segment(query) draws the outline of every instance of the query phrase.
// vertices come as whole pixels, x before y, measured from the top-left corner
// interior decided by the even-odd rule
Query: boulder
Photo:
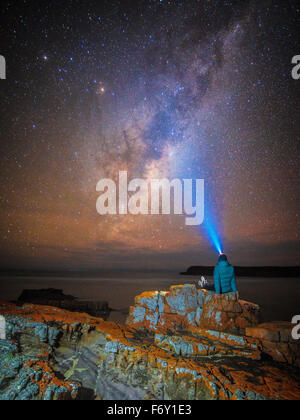
[[[264,340],[276,343],[278,342],[291,343],[296,342],[292,337],[292,330],[294,327],[294,325],[288,322],[271,322],[267,323],[261,324],[253,328],[246,328],[246,335],[250,337],[258,338]]]
[[[235,293],[230,293],[224,294],[218,297],[212,292],[204,290],[199,290],[193,285],[188,284],[180,286],[171,286],[170,291],[160,292],[146,292],[135,298],[135,306],[130,308],[130,314],[127,320],[127,324],[136,328],[144,328],[156,331],[176,330],[189,329],[189,327],[197,327],[217,331],[223,331],[230,332],[234,334],[244,334],[246,328],[258,325],[259,321],[259,308],[257,305],[237,299]]]
[[[293,324],[286,322],[273,322],[261,324],[253,328],[246,328],[246,335],[258,340],[263,352],[268,355],[274,360],[281,362],[289,363],[300,367],[300,340],[293,340],[292,334]]]

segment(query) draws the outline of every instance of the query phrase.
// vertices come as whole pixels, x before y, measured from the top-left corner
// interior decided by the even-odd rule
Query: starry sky
[[[209,265],[215,262],[217,255],[203,228],[186,226],[183,216],[101,216],[96,212],[97,182],[102,178],[117,179],[119,170],[127,170],[130,178],[204,178],[206,190],[206,211],[213,220],[232,263],[243,265],[300,265],[299,175],[300,151],[300,121],[299,116],[300,82],[291,79],[292,57],[300,54],[299,33],[300,4],[296,1],[143,0],[137,1],[50,1],[46,2],[24,1],[1,3],[0,54],[6,57],[8,79],[0,81],[0,153],[0,268],[88,270],[166,269],[183,271],[188,265]]]

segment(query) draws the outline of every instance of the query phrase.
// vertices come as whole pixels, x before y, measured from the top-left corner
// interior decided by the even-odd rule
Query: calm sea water
[[[172,285],[197,282],[198,277],[182,276],[177,274],[123,273],[115,274],[101,275],[96,278],[91,276],[71,277],[0,277],[0,300],[16,300],[21,293],[23,289],[58,288],[63,290],[66,294],[71,294],[81,299],[109,301],[110,307],[117,310],[111,313],[109,320],[124,323],[128,312],[129,306],[133,305],[135,296],[145,291],[160,290],[167,290]],[[239,278],[238,283],[239,290],[242,299],[257,303],[261,306],[263,321],[290,321],[294,315],[300,314],[300,278],[289,279],[281,278]]]

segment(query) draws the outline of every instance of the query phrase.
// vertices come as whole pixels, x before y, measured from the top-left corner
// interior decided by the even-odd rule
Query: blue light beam
[[[214,247],[219,254],[223,254],[223,246],[218,232],[216,223],[214,223],[214,221],[211,215],[207,212],[205,218],[203,226],[204,230],[205,228],[206,233]]]

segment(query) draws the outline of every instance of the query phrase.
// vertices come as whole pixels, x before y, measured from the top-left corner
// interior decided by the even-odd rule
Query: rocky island
[[[17,305],[22,305],[26,303],[30,303],[38,305],[48,306],[52,306],[74,312],[83,312],[96,317],[100,317],[107,320],[111,311],[109,307],[108,302],[102,301],[97,301],[81,300],[71,295],[64,294],[62,290],[50,288],[51,289],[35,289],[23,290],[17,301]]]
[[[4,302],[0,303],[0,313],[6,320],[6,340],[0,340],[0,400],[62,400],[71,399],[143,400],[300,400],[300,344],[291,337],[292,324],[279,322],[260,325],[260,308],[255,304],[236,299],[235,295],[230,293],[217,297],[211,292],[197,289],[194,285],[188,285],[174,286],[164,292],[146,292],[136,298],[125,326],[82,313],[70,312],[64,309],[27,303],[19,305]]]

